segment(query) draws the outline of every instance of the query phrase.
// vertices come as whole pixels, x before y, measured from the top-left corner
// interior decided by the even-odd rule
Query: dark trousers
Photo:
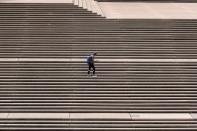
[[[95,67],[93,63],[88,63],[89,69],[88,68],[88,73],[89,75],[92,68],[93,70],[93,74],[95,74]]]

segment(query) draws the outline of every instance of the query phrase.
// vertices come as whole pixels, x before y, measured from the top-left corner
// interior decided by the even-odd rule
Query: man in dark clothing
[[[87,63],[89,67],[88,72],[89,75],[92,68],[93,70],[93,75],[95,75],[95,71],[94,58],[96,55],[96,53],[94,53],[90,55],[87,57]]]

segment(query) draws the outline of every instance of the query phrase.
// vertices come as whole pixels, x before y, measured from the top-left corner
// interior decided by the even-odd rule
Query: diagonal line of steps
[[[104,17],[104,15],[100,7],[99,8],[99,3],[97,1],[93,0],[75,0],[73,1],[74,5],[78,5],[78,6],[93,12],[93,13],[97,13],[99,15]]]

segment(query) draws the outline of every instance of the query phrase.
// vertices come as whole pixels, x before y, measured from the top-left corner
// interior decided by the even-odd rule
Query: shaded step
[[[168,120],[170,121],[162,120],[141,120],[121,119],[106,119],[102,120],[98,119],[58,119],[59,118],[54,119],[50,118],[46,119],[26,118],[16,118],[14,119],[1,119],[0,122],[3,126],[0,129],[5,130],[52,130],[56,131],[61,130],[78,130],[83,131],[81,130],[101,131],[105,130],[112,131],[116,130],[119,131],[128,131],[132,130],[141,131],[145,131],[149,130],[154,131],[166,130],[167,131],[176,131],[181,130],[190,131],[194,131],[197,129],[195,120]]]

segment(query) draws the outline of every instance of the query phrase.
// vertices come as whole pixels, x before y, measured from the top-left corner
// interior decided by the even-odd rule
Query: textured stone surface
[[[8,114],[9,113],[0,113],[0,118],[7,118]]]
[[[72,0],[1,0],[0,3],[72,3]]]
[[[134,119],[192,119],[191,115],[188,113],[131,113],[131,118]]]
[[[197,3],[143,3],[119,2],[100,2],[99,4],[104,14],[107,18],[132,18],[134,19],[139,18],[156,19],[154,18],[165,19],[197,19]]]
[[[69,113],[10,113],[8,118],[69,118]]]
[[[192,113],[190,114],[193,119],[197,119],[197,113]]]
[[[71,113],[70,116],[70,118],[130,118],[130,117],[129,113]]]

